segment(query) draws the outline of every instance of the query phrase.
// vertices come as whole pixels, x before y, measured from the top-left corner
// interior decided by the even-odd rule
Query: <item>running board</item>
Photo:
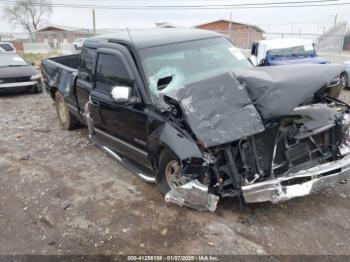
[[[144,181],[148,183],[155,183],[155,177],[145,175],[141,170],[131,163],[125,158],[123,158],[121,157],[112,150],[109,148],[105,146],[101,146],[103,150],[104,150],[111,156],[118,161],[125,167],[128,169],[137,176]]]

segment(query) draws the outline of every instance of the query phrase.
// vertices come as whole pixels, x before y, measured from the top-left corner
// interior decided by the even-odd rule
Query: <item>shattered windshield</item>
[[[236,48],[224,37],[215,38],[155,47],[147,48],[141,50],[141,54],[145,71],[148,79],[149,88],[152,94],[156,97],[161,93],[165,94],[176,90],[184,86],[200,80],[206,79],[226,72],[232,71],[236,68],[249,68],[251,65],[241,52]]]
[[[284,48],[272,49],[268,51],[268,54],[273,57],[277,57],[296,56],[309,56],[314,55],[315,52],[313,44],[309,43],[311,44],[305,44],[296,46],[288,47]]]
[[[4,67],[19,66],[27,66],[28,64],[24,59],[16,54],[7,54],[4,53],[0,54],[0,67]]]

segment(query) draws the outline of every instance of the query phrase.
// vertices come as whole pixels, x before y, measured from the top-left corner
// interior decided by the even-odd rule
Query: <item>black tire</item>
[[[42,93],[43,91],[42,87],[39,85],[38,85],[34,87],[34,93],[39,94],[37,93]]]
[[[348,76],[346,72],[343,72],[340,77],[340,84],[344,90],[349,90],[348,81]]]
[[[71,114],[66,103],[64,99],[64,97],[60,92],[56,92],[55,95],[55,106],[58,118],[61,125],[65,130],[72,130],[80,126],[80,124],[78,120]]]
[[[166,180],[165,175],[165,171],[166,167],[170,161],[172,161],[176,159],[173,154],[172,154],[165,150],[163,150],[160,154],[159,160],[159,164],[156,176],[156,184],[157,190],[161,193],[165,195],[171,189]]]
[[[38,85],[38,86],[35,87],[35,91],[33,92],[38,93],[42,93],[42,87]]]

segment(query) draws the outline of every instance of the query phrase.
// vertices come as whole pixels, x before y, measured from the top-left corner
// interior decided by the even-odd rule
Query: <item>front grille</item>
[[[11,83],[26,82],[30,81],[31,76],[25,76],[27,77],[21,77],[7,78],[3,78],[0,80],[4,81],[1,83]]]

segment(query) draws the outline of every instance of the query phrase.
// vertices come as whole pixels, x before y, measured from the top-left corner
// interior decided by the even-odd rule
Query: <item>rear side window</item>
[[[123,81],[128,75],[127,69],[125,67],[123,62],[118,56],[109,54],[105,54],[101,53],[98,57],[97,65],[95,77],[96,89],[100,90],[104,92],[111,92],[111,88],[114,86],[123,85],[124,81]]]
[[[0,43],[0,48],[4,50],[5,51],[10,52],[15,51],[14,49],[10,44],[6,43]]]
[[[81,59],[78,78],[87,82],[92,83],[93,68],[96,54],[96,49],[84,47],[81,52]]]

